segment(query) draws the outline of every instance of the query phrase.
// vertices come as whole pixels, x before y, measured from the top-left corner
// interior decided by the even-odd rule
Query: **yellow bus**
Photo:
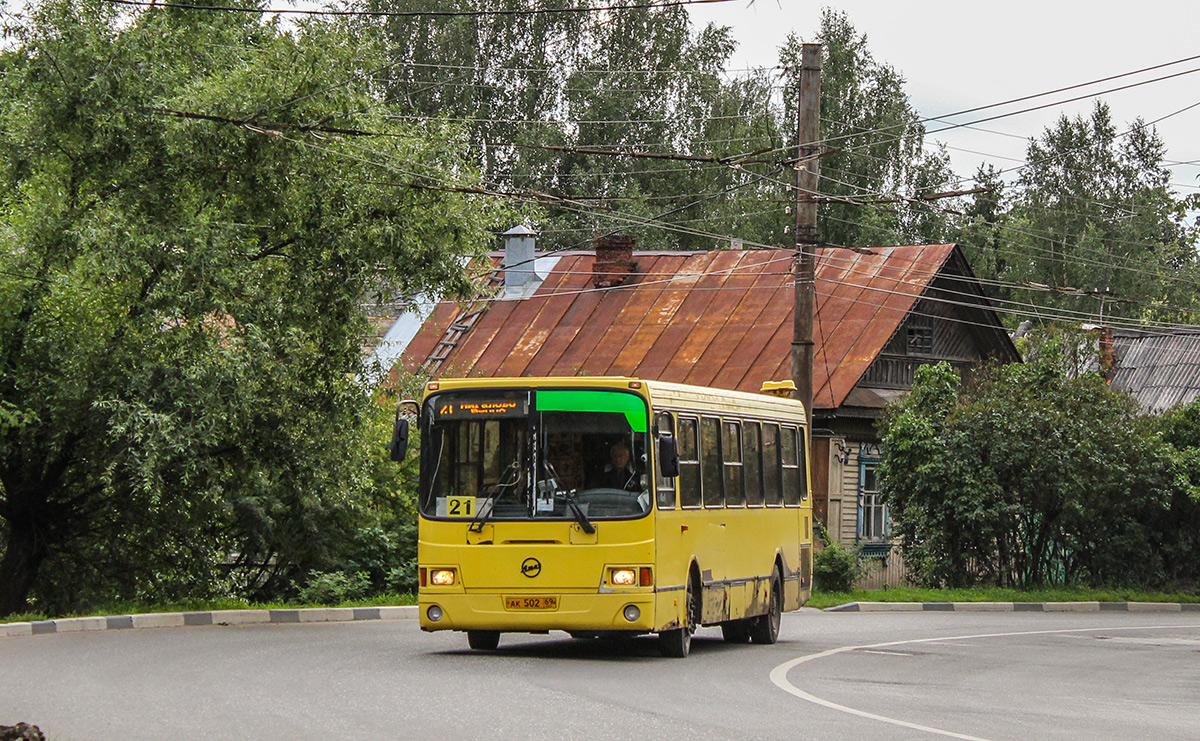
[[[419,617],[423,631],[464,630],[472,649],[496,649],[501,633],[565,631],[576,637],[656,634],[664,656],[686,657],[697,627],[719,625],[727,642],[775,643],[782,611],[798,610],[811,595],[812,521],[805,416],[801,402],[774,396],[627,378],[595,377],[545,377],[443,380],[427,384],[420,408]],[[398,418],[392,457],[402,456],[406,438]]]

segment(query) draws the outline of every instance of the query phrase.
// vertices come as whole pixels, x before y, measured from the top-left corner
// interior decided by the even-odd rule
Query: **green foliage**
[[[1006,191],[994,170],[980,170],[979,184],[991,190],[977,196],[957,234],[979,277],[1045,285],[1060,289],[1051,293],[1010,288],[999,292],[1000,297],[1095,315],[1099,321],[1111,316],[1194,322],[1200,307],[1194,285],[1200,274],[1195,213],[1200,197],[1179,195],[1170,188],[1165,146],[1152,127],[1137,119],[1119,134],[1106,104],[1098,100],[1090,116],[1062,117],[1030,143],[1018,183]]]
[[[826,545],[814,555],[813,566],[814,588],[827,592],[847,592],[853,589],[854,584],[863,574],[863,566],[857,549],[846,548],[836,542]]]
[[[489,201],[459,192],[479,185],[460,142],[443,128],[405,126],[362,80],[383,62],[382,50],[337,21],[307,20],[288,33],[252,14],[179,12],[167,6],[134,11],[94,0],[51,0],[35,5],[0,57],[0,102],[7,133],[0,145],[0,546],[0,614],[21,609],[30,595],[43,611],[66,612],[105,599],[159,600],[201,596],[281,596],[306,572],[336,570],[354,548],[381,589],[393,564],[378,556],[379,540],[357,535],[379,507],[371,452],[380,446],[372,379],[360,356],[369,331],[362,301],[379,292],[405,301],[419,293],[455,293],[471,287],[462,262],[490,244],[489,229],[511,218]],[[313,124],[385,134],[368,140],[309,129]]]
[[[370,578],[366,572],[357,572],[349,574],[342,572],[315,572],[309,576],[308,584],[299,592],[299,600],[303,603],[326,604],[334,604],[349,600],[361,599],[370,590]]]
[[[684,7],[656,7],[610,12],[389,19],[381,29],[391,64],[378,75],[394,100],[404,101],[410,118],[449,118],[462,124],[486,179],[498,186],[535,197],[546,206],[539,244],[548,248],[577,248],[598,233],[620,231],[635,234],[646,249],[713,249],[729,245],[720,235],[742,238],[747,245],[786,246],[794,243],[788,206],[793,203],[796,76],[801,45],[794,37],[780,50],[784,92],[781,103],[779,73],[767,69],[732,76],[723,72],[736,48],[728,28],[691,28]],[[948,158],[923,150],[924,129],[903,90],[903,79],[892,67],[876,62],[845,15],[826,10],[818,37],[825,46],[822,137],[831,140],[831,150],[822,161],[821,192],[841,197],[899,191],[910,196],[948,189]],[[942,240],[947,227],[944,211],[904,200],[884,206],[823,205],[823,240],[849,245]],[[362,0],[363,8],[408,11],[432,6],[428,0]],[[459,0],[451,6],[462,9],[522,8],[520,1]],[[564,7],[599,7],[602,0],[559,0]],[[663,159],[608,155],[604,152],[656,154]],[[375,19],[360,25],[364,35],[379,31]]]
[[[888,197],[898,193],[910,198],[950,190],[952,175],[945,152],[927,153],[923,147],[925,128],[903,89],[904,79],[896,69],[873,58],[864,35],[857,31],[845,13],[828,8],[822,11],[820,32],[815,40],[823,45],[821,84],[821,136],[829,150],[820,161],[820,193],[838,199]],[[819,224],[822,243],[848,246],[943,242],[947,220],[944,212],[918,201],[901,201],[878,206],[829,201],[821,206]],[[786,70],[786,130],[794,132],[802,43],[793,34],[780,50],[780,61]]]
[[[946,363],[919,369],[912,395],[889,410],[884,429],[884,459],[880,468],[881,482],[908,565],[920,583],[935,586],[1076,584],[1146,586],[1195,582],[1199,574],[1194,539],[1177,533],[1177,517],[1194,523],[1196,499],[1188,487],[1185,463],[1196,454],[1170,446],[1155,428],[1157,423],[1139,416],[1131,400],[1110,390],[1096,374],[1075,374],[1068,359],[1080,342],[1073,336],[1051,336],[1034,344],[1027,363],[982,369],[964,386]]]

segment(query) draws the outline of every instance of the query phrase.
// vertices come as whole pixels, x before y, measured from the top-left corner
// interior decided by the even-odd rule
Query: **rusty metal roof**
[[[605,289],[592,288],[593,252],[561,253],[557,263],[531,298],[493,300],[474,325],[448,346],[435,374],[442,377],[586,375],[629,376],[757,392],[763,381],[790,378],[793,319],[793,250],[723,250],[700,252],[634,252],[638,274],[629,284]],[[814,407],[838,408],[956,248],[952,245],[873,247],[869,250],[823,249],[817,259],[817,314],[815,320]],[[461,311],[453,303],[443,303],[434,311],[406,349],[400,365],[407,370],[416,371],[435,350]]]
[[[1114,338],[1115,364],[1108,377],[1112,388],[1122,391],[1133,397],[1145,411],[1155,414],[1160,414],[1179,404],[1189,403],[1200,397],[1200,333],[1186,332],[1166,334],[1133,333],[1117,332]]]

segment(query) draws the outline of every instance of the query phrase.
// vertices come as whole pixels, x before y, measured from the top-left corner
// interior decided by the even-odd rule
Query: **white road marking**
[[[892,653],[879,650],[906,645],[1020,636],[1066,634],[1108,631],[1112,632],[1187,628],[1200,630],[1200,625],[1154,625],[1150,626],[1118,627],[1114,626],[1087,628],[1008,632],[914,639],[857,646],[845,646],[796,658],[781,664],[772,669],[769,676],[772,682],[781,689],[803,700],[837,711],[910,729],[947,737],[975,741],[989,741],[983,738],[914,723],[846,706],[818,697],[796,687],[786,680],[788,672],[795,667],[805,663],[851,651],[882,653]]]

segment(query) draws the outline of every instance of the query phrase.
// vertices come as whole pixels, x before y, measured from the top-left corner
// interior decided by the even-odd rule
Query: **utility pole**
[[[811,428],[813,407],[813,383],[814,349],[813,328],[815,309],[815,255],[818,243],[816,195],[819,181],[821,64],[821,44],[803,44],[799,96],[797,106],[797,186],[794,233],[796,249],[794,307],[794,334],[792,346],[792,374],[797,396],[804,404]]]

